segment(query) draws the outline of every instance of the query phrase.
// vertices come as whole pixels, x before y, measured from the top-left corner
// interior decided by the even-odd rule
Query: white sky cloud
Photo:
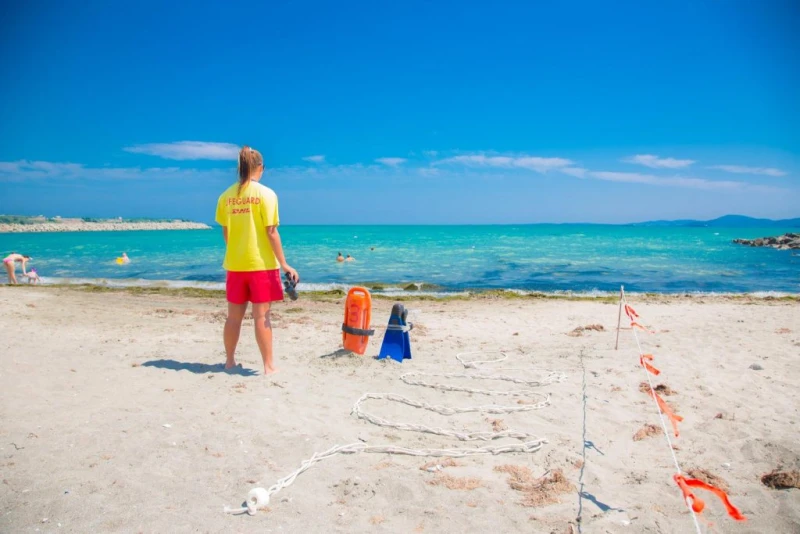
[[[666,187],[674,187],[700,190],[776,192],[784,189],[741,181],[711,180],[704,178],[680,176],[658,176],[654,174],[631,172],[596,171],[576,166],[569,160],[561,158],[545,158],[530,156],[491,156],[476,154],[456,156],[437,161],[430,165],[401,165],[408,161],[404,158],[378,158],[377,164],[367,165],[359,163],[329,166],[288,166],[268,169],[268,179],[336,179],[355,177],[380,177],[387,180],[420,178],[444,180],[471,176],[475,178],[502,177],[505,169],[534,171],[541,174],[551,171],[578,178]],[[0,163],[0,182],[22,182],[31,180],[94,181],[188,180],[206,183],[235,181],[234,169],[203,169],[172,167],[91,167],[76,163],[19,160]]]
[[[696,161],[686,159],[682,160],[671,158],[660,158],[658,155],[637,155],[628,157],[623,159],[623,162],[643,165],[652,168],[667,168],[669,169],[684,168],[692,165]]]
[[[652,174],[629,172],[593,171],[576,165],[571,160],[563,158],[547,158],[531,156],[501,156],[481,154],[452,156],[435,162],[432,165],[461,165],[473,168],[526,169],[541,173],[552,171],[582,179],[592,179],[613,182],[632,183],[706,190],[745,190],[775,191],[778,189],[737,181],[710,180],[703,178],[676,176],[657,176]],[[669,158],[658,158],[654,156],[636,156],[643,159],[638,163],[665,166],[686,166],[694,162],[688,160],[676,160]]]
[[[489,156],[482,154],[475,154],[473,155],[462,155],[446,158],[433,163],[436,165],[461,165],[483,167],[508,168],[521,168],[535,171],[541,173],[545,173],[551,170],[561,169],[570,166],[573,162],[567,159],[561,158],[547,158],[523,155],[524,156]]]
[[[381,158],[374,159],[375,161],[381,164],[388,166],[395,167],[406,162],[407,160],[406,158],[394,157],[385,157]]]
[[[777,189],[750,184],[745,182],[731,181],[717,181],[700,178],[674,176],[672,177],[661,177],[648,174],[621,172],[589,171],[586,176],[601,180],[616,182],[646,184],[660,186],[668,186],[708,190],[727,190],[756,189],[766,191],[776,191]]]
[[[314,163],[324,163],[325,161],[325,155],[314,155],[302,158],[305,162],[306,161]]]
[[[709,166],[708,169],[715,169],[725,171],[730,173],[743,174],[763,175],[777,177],[785,176],[789,173],[776,168],[771,168],[753,167],[734,165],[716,165],[714,166]]]
[[[559,172],[572,176],[579,178],[585,178],[588,171],[586,169],[578,167],[568,167],[566,168],[559,169]]]
[[[22,182],[30,180],[123,180],[127,181],[146,180],[167,180],[178,179],[212,181],[235,181],[235,172],[231,169],[185,169],[174,167],[154,167],[150,168],[128,167],[87,167],[82,164],[19,160],[14,162],[0,162],[0,182]]]
[[[162,158],[174,160],[237,160],[240,147],[234,144],[228,143],[205,142],[197,141],[181,141],[170,143],[158,143],[138,145],[124,148],[127,152],[157,156]]]

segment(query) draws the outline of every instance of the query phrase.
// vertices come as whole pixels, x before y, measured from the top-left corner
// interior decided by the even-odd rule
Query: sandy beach
[[[639,389],[645,378],[631,331],[622,331],[619,351],[613,349],[618,305],[612,302],[529,299],[420,300],[405,302],[417,327],[411,332],[413,359],[400,364],[375,360],[392,300],[375,300],[372,319],[377,333],[364,357],[339,353],[342,297],[307,298],[274,306],[277,375],[262,377],[250,320],[245,322],[238,358],[244,369],[233,375],[221,371],[225,299],[46,287],[0,287],[0,420],[0,532],[538,532],[563,534],[581,531],[609,533],[693,533],[693,522],[672,479],[672,459],[662,434],[635,441],[632,437],[646,424],[660,425],[653,401]],[[662,374],[653,380],[673,390],[663,398],[684,418],[674,451],[684,470],[701,469],[722,479],[748,521],[739,523],[728,518],[721,503],[708,493],[700,524],[710,532],[783,533],[800,532],[800,491],[765,488],[759,478],[776,468],[800,469],[800,377],[800,306],[796,300],[707,297],[698,298],[630,297],[644,324],[656,331],[641,338]],[[434,405],[465,407],[492,404],[533,407],[540,397],[491,396],[410,385],[400,380],[401,373],[499,374],[542,384],[421,376],[425,382],[503,391],[527,389],[549,396],[549,404],[540,409],[498,414],[475,412],[446,416],[386,400],[369,400],[362,408],[383,419],[465,432],[515,431],[547,440],[537,452],[474,456],[455,460],[369,453],[339,455],[317,464],[272,498],[268,509],[253,516],[224,514],[223,506],[240,506],[251,488],[271,486],[317,452],[349,443],[417,449],[486,447],[521,443],[512,437],[477,442],[377,426],[350,414],[354,404],[365,392],[395,394]],[[464,359],[495,360],[500,349],[508,358],[467,370],[455,359],[458,353],[480,351]],[[543,493],[535,492],[537,481],[553,479],[555,473],[563,474]],[[604,329],[572,332],[591,324]]]

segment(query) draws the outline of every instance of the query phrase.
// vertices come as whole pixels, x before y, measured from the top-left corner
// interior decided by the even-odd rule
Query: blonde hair
[[[260,152],[245,145],[242,148],[239,153],[238,162],[238,169],[239,185],[237,191],[237,195],[240,194],[241,190],[250,180],[251,176],[258,166],[263,166],[263,158]]]

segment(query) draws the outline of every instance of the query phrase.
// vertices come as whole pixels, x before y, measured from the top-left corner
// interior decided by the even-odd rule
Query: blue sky
[[[0,24],[0,212],[34,215],[180,217],[211,221],[218,193],[235,180],[235,147],[244,143],[263,151],[269,170],[263,181],[279,194],[283,224],[618,222],[676,218],[711,218],[730,213],[773,218],[800,217],[800,67],[798,63],[800,4],[788,0],[721,2],[613,2],[504,3],[468,2],[83,2],[78,6],[52,2],[23,2],[6,9]]]

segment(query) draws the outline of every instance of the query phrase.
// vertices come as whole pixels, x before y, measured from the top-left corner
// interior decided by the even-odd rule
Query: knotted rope
[[[463,379],[505,381],[534,388],[564,381],[567,377],[562,373],[549,372],[542,380],[527,380],[505,375],[495,375],[456,373],[430,373],[412,372],[401,375],[400,379],[407,384],[445,391],[463,392],[491,396],[504,396],[538,398],[540,402],[510,406],[494,404],[487,404],[463,408],[434,404],[412,400],[400,395],[389,393],[365,393],[355,402],[351,414],[377,426],[450,437],[463,441],[489,441],[502,438],[514,438],[525,441],[521,443],[469,448],[439,449],[413,449],[388,445],[372,446],[359,442],[335,446],[302,462],[299,468],[279,480],[268,489],[255,488],[249,492],[245,507],[236,508],[224,507],[226,513],[254,515],[258,509],[264,509],[269,503],[270,497],[293,483],[299,475],[321,461],[340,454],[371,453],[396,454],[423,457],[439,457],[460,458],[479,455],[517,453],[530,453],[538,451],[547,440],[525,432],[509,430],[494,432],[479,431],[461,432],[418,424],[395,422],[367,412],[361,406],[369,400],[384,400],[434,412],[443,415],[451,415],[463,413],[483,413],[496,414],[521,412],[542,409],[551,403],[549,395],[526,389],[509,391],[477,389],[438,383],[426,382],[415,377],[459,378]],[[496,363],[507,359],[507,355],[501,351],[498,359],[465,361],[463,357],[473,354],[486,354],[481,352],[469,352],[456,355],[457,360],[467,369],[479,369],[481,365]]]

